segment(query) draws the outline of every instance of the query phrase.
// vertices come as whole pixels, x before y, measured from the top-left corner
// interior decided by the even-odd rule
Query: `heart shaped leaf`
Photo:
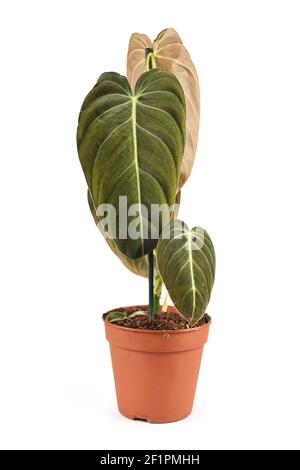
[[[173,74],[162,70],[154,69],[143,74],[138,80],[133,93],[126,78],[114,72],[102,74],[95,86],[85,99],[80,112],[77,136],[78,153],[91,195],[96,207],[109,203],[115,210],[115,242],[118,249],[126,256],[133,259],[143,256],[155,248],[158,240],[151,233],[159,234],[162,228],[160,224],[153,229],[151,219],[151,205],[174,204],[178,183],[185,141],[185,98],[179,82]],[[126,233],[126,237],[120,235],[120,230],[123,223],[119,214],[131,207],[135,208],[134,215],[128,214],[126,228],[134,223],[137,228],[138,236],[134,239]],[[126,198],[126,208],[122,196]]]
[[[173,302],[178,311],[186,318],[191,326],[195,325],[204,315],[210,298],[211,291],[213,286],[215,273],[215,254],[212,242],[207,232],[198,227],[189,230],[186,224],[179,219],[170,223],[170,226],[163,230],[157,248],[157,261],[160,273],[164,283]]]
[[[139,77],[145,71],[145,48],[152,48],[151,61],[152,67],[157,67],[172,72],[178,79],[184,91],[186,100],[186,141],[183,159],[180,173],[179,190],[188,178],[191,172],[195,156],[197,145],[199,128],[200,108],[200,95],[198,77],[195,67],[187,50],[184,46],[180,37],[174,28],[169,28],[162,31],[153,42],[145,34],[133,33],[130,39],[127,58],[127,76],[131,85],[134,86]]]

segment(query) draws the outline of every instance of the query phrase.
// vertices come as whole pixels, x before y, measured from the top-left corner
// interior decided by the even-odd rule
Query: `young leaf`
[[[188,321],[191,326],[198,322],[204,315],[210,296],[214,281],[215,269],[215,254],[212,242],[207,232],[198,227],[189,230],[186,224],[179,220],[171,222],[170,226],[162,232],[157,248],[157,261],[161,276],[171,298],[176,308]]]
[[[173,28],[169,28],[162,31],[153,42],[146,35],[137,33],[132,34],[129,44],[127,59],[127,76],[131,85],[134,86],[138,78],[145,71],[145,48],[152,48],[152,67],[157,67],[172,72],[178,79],[184,91],[186,100],[186,143],[180,173],[179,190],[188,178],[191,172],[195,156],[197,145],[199,128],[200,108],[200,94],[198,78],[195,67],[187,50],[184,46],[178,33]]]
[[[95,86],[85,99],[80,112],[77,136],[78,153],[92,197],[96,207],[102,204],[111,204],[116,210],[116,246],[126,256],[133,259],[146,255],[154,249],[158,240],[151,237],[151,204],[174,204],[185,142],[185,99],[181,86],[173,74],[162,70],[154,69],[143,74],[138,80],[133,93],[126,78],[114,72],[102,74]],[[134,220],[141,234],[138,239],[119,237],[119,196],[126,196],[128,208],[134,204],[138,209],[136,215],[128,217],[128,225]],[[146,208],[147,214],[143,213],[142,206]],[[159,233],[162,227],[154,227]]]

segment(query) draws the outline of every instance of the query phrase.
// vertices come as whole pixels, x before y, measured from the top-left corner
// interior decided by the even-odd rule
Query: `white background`
[[[300,21],[299,3],[290,1],[238,1],[152,0],[148,5],[140,1],[13,1],[1,2],[0,21],[1,63],[0,112],[1,145],[0,166],[1,241],[0,248],[0,447],[18,449],[222,449],[299,448],[300,404],[300,302],[299,249],[300,69],[299,65]],[[200,225],[207,229],[214,242],[217,255],[217,278],[208,311],[214,317],[209,340],[206,346],[193,415],[175,424],[155,425],[127,420],[117,413],[109,354],[100,315],[109,308],[147,302],[147,283],[126,270],[108,248],[95,227],[86,202],[86,184],[78,161],[75,140],[77,117],[82,100],[102,72],[114,70],[124,74],[128,40],[132,31],[144,32],[154,38],[159,31],[171,25],[177,29],[190,52],[199,73],[202,103],[199,147],[193,173],[182,193],[181,217],[190,225]]]

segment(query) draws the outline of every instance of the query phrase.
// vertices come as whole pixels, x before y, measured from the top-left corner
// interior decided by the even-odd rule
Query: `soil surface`
[[[150,320],[149,315],[137,315],[132,318],[128,318],[121,320],[112,322],[114,324],[125,327],[136,329],[159,330],[179,330],[184,329],[195,328],[204,325],[210,321],[210,318],[206,313],[203,318],[192,327],[190,327],[188,323],[180,314],[171,312],[165,313],[156,313],[154,320]],[[118,309],[118,311],[122,311],[130,315],[139,310],[137,308],[134,310],[126,311],[126,309]]]

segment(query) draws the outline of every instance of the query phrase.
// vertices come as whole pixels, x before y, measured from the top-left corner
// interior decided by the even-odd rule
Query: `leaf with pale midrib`
[[[156,67],[173,72],[180,82],[186,97],[186,141],[183,159],[181,165],[179,185],[178,189],[179,191],[191,173],[196,152],[199,128],[200,108],[200,96],[199,83],[196,69],[189,54],[175,28],[167,28],[159,33],[156,39],[152,42],[146,34],[133,33],[130,39],[127,57],[127,76],[131,85],[134,86],[140,75],[144,72],[145,52],[145,48],[153,48],[151,64],[152,62],[152,67]]]
[[[97,83],[85,99],[80,112],[77,136],[78,153],[95,206],[109,202],[116,208],[117,222],[117,237],[115,241],[117,248],[129,258],[138,258],[150,252],[157,245],[157,239],[151,239],[150,227],[151,204],[174,204],[185,140],[185,98],[181,87],[174,74],[156,69],[144,73],[139,79],[133,93],[126,78],[114,72],[102,74]],[[128,206],[137,203],[137,214],[141,228],[146,227],[143,237],[136,240],[118,238],[119,222],[119,196],[128,196]],[[148,210],[148,217],[140,211],[143,204]],[[136,216],[128,216],[128,225]],[[161,226],[155,228],[157,232],[161,232]]]
[[[161,277],[175,306],[178,310],[189,322],[192,327],[197,322],[203,317],[210,298],[211,291],[213,286],[215,273],[215,254],[212,242],[207,232],[199,227],[195,227],[189,230],[186,224],[179,220],[171,221],[169,233],[165,228],[157,245],[157,261]],[[169,236],[169,239],[164,239],[163,236]]]

